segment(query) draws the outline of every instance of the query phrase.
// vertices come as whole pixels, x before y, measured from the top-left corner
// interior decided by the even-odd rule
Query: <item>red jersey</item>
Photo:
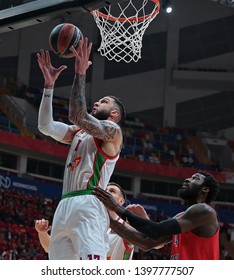
[[[219,234],[220,228],[219,226],[216,232],[212,237],[201,237],[197,235],[190,231],[185,233],[181,233],[173,236],[172,239],[171,260],[220,260],[219,241]]]

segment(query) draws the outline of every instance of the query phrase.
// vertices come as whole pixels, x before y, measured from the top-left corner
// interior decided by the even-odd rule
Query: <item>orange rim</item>
[[[159,13],[160,7],[160,5],[159,0],[150,0],[153,2],[157,5],[157,7],[155,11],[151,14],[145,15],[146,16],[134,17],[135,16],[127,18],[121,17],[120,18],[112,16],[113,15],[107,15],[103,13],[96,10],[97,15],[101,18],[103,18],[110,21],[116,21],[123,22],[127,21],[134,22],[136,21],[141,22],[150,18],[154,16]],[[93,12],[90,13],[93,14]]]

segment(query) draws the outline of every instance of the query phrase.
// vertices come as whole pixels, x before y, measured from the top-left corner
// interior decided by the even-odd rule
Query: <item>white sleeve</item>
[[[42,98],[39,109],[38,122],[38,128],[40,132],[55,139],[55,140],[60,141],[63,139],[67,132],[69,127],[70,126],[64,123],[60,122],[58,122],[53,120],[53,110],[52,105],[53,93],[53,89],[44,89],[43,92]]]

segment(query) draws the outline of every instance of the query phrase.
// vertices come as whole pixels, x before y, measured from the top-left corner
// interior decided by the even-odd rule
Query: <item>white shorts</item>
[[[95,259],[105,260],[109,249],[107,231],[109,227],[109,215],[104,205],[93,195],[81,195],[63,199],[60,201],[53,218],[51,236],[51,241],[49,247],[49,260],[71,260],[80,259],[84,260]]]

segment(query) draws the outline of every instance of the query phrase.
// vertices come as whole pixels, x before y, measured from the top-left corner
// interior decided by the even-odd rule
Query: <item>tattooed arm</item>
[[[81,40],[78,51],[75,50],[72,46],[71,49],[72,50],[76,59],[75,62],[75,75],[73,84],[70,96],[69,105],[69,120],[74,124],[85,130],[89,134],[97,138],[107,142],[118,142],[119,144],[118,151],[122,140],[122,135],[120,127],[112,121],[108,120],[99,120],[87,112],[87,108],[85,94],[86,72],[90,64],[89,57],[93,43],[89,43],[87,38]]]
[[[115,137],[115,135],[121,133],[119,125],[111,121],[107,120],[101,120],[101,121],[89,114],[88,115],[85,97],[85,75],[76,74],[74,80],[69,103],[69,119],[70,121],[86,131],[88,133],[96,137],[105,141],[112,141]]]

